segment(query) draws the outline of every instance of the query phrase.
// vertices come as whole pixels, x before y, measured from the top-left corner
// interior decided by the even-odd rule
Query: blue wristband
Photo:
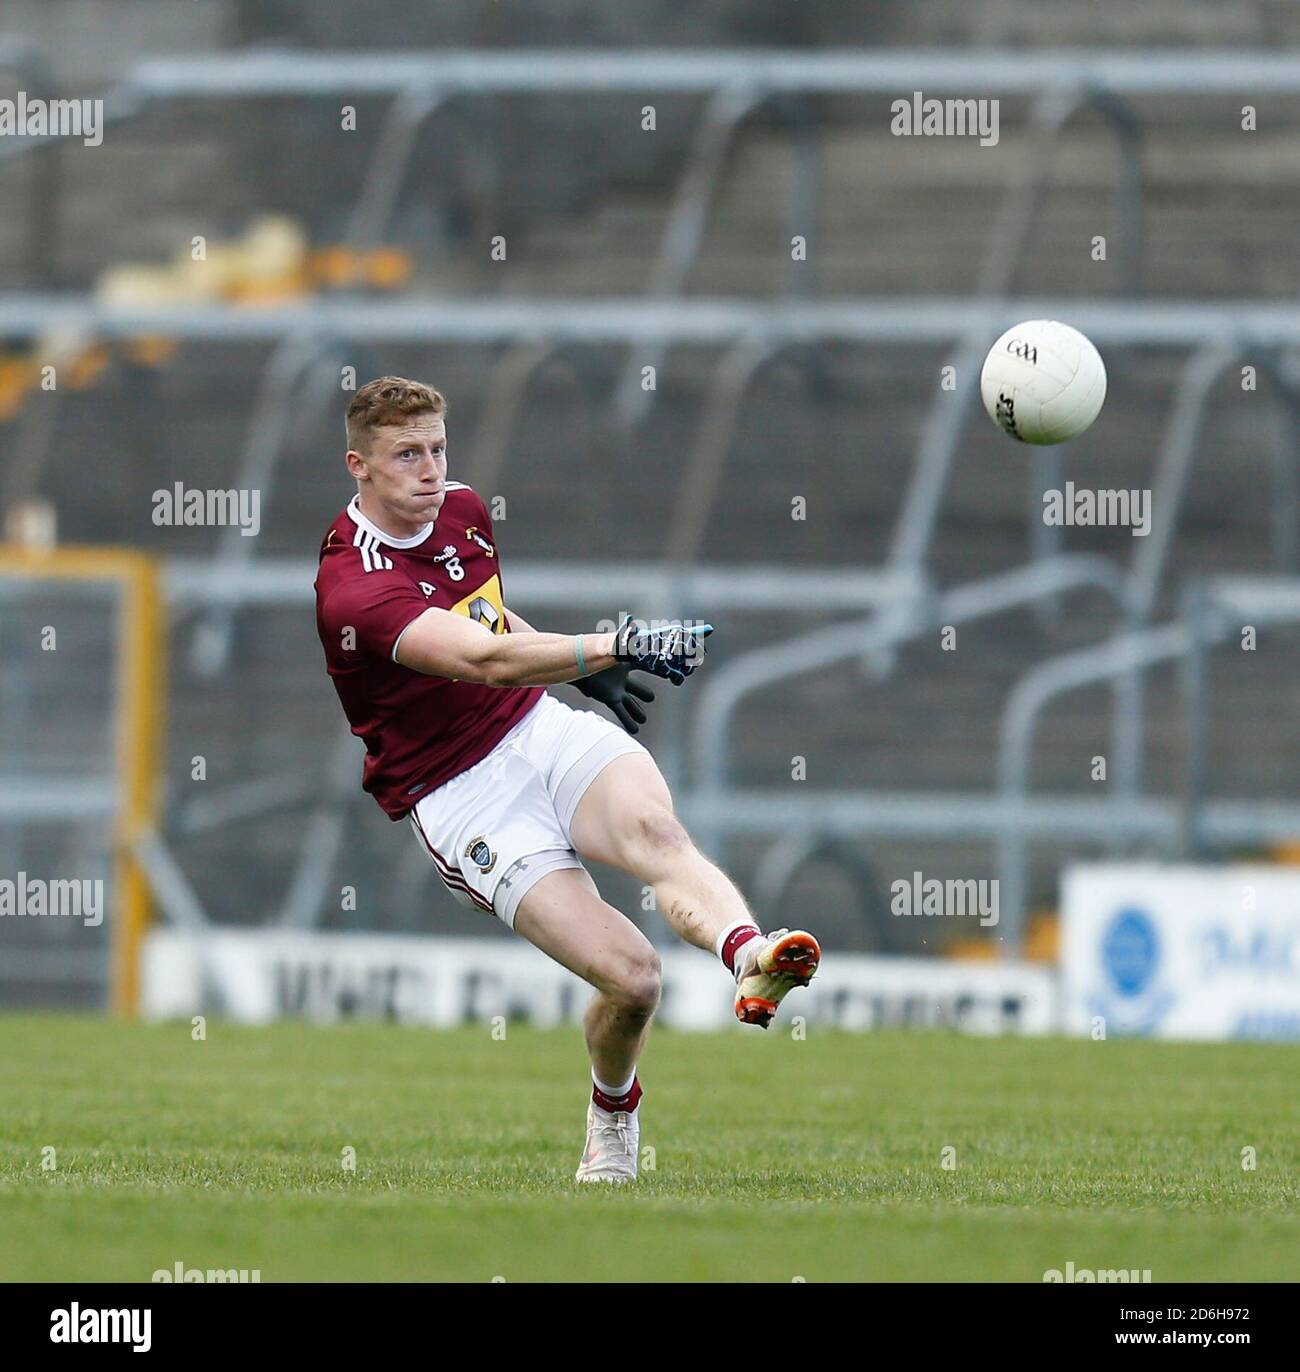
[[[578,633],[575,637],[576,658],[580,676],[584,676],[588,675],[582,641],[582,635]]]

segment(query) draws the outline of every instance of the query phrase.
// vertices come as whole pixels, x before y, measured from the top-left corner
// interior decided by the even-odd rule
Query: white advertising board
[[[361,1018],[445,1027],[501,1015],[547,1026],[578,1019],[591,994],[590,987],[520,940],[246,931],[194,935],[159,929],[148,936],[143,957],[143,1012],[149,1018],[181,1018],[204,1012],[255,1024],[292,1016],[322,1022]],[[792,997],[787,1012],[813,1024],[850,1029],[886,1027],[949,1027],[976,1033],[1046,1033],[1058,1028],[1056,978],[1048,969],[1023,965],[831,954],[811,988]],[[685,947],[664,952],[664,992],[659,1018],[676,1029],[736,1028],[727,976],[711,956]]]
[[[1213,867],[1146,864],[1101,864],[1074,866],[1063,878],[1062,964],[1066,1026],[1071,1033],[1088,1034],[1103,1020],[1106,1034],[1148,1035],[1165,1039],[1300,1039],[1300,871],[1258,866]]]

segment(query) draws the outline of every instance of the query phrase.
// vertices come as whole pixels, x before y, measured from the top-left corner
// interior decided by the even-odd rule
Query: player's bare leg
[[[675,816],[669,788],[653,759],[640,752],[614,758],[592,781],[578,805],[569,827],[573,843],[579,854],[615,866],[653,885],[657,907],[681,939],[712,952],[721,932],[734,924],[757,926],[753,914],[731,879],[697,850],[685,828]]]
[[[583,1019],[593,1070],[602,1081],[616,1085],[632,1077],[660,995],[660,962],[652,945],[630,920],[603,900],[588,872],[574,867],[543,876],[525,895],[515,916],[514,930],[598,990]]]
[[[634,1181],[637,1167],[640,1087],[635,1070],[660,997],[660,962],[651,944],[626,917],[602,900],[589,874],[581,869],[564,869],[544,875],[525,895],[515,916],[514,930],[594,987],[597,993],[584,1014],[584,1030],[592,1067],[593,1091],[588,1113],[587,1143],[577,1175],[579,1181]]]
[[[639,753],[617,757],[601,771],[582,796],[569,827],[574,847],[581,855],[625,870],[653,887],[657,906],[676,933],[686,941],[718,955],[737,982],[736,1015],[745,1022],[767,1027],[786,993],[809,982],[819,966],[820,949],[814,936],[803,931],[780,930],[765,938],[739,890],[725,873],[699,851],[674,813],[670,791],[652,757]]]

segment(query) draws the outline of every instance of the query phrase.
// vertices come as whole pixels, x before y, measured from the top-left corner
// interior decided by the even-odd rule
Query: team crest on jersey
[[[470,841],[465,850],[464,855],[468,858],[485,874],[492,871],[497,860],[497,854],[491,850],[485,836],[478,836]]]
[[[478,531],[477,526],[469,526],[465,531],[466,535],[474,540],[485,552],[488,557],[495,557],[496,551],[495,547],[482,535]]]

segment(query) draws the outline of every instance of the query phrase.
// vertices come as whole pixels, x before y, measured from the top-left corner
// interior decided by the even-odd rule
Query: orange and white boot
[[[765,936],[751,938],[737,953],[735,1013],[740,1022],[765,1027],[769,1026],[781,1001],[791,990],[808,984],[817,972],[822,952],[816,938],[806,931],[781,929]]]

